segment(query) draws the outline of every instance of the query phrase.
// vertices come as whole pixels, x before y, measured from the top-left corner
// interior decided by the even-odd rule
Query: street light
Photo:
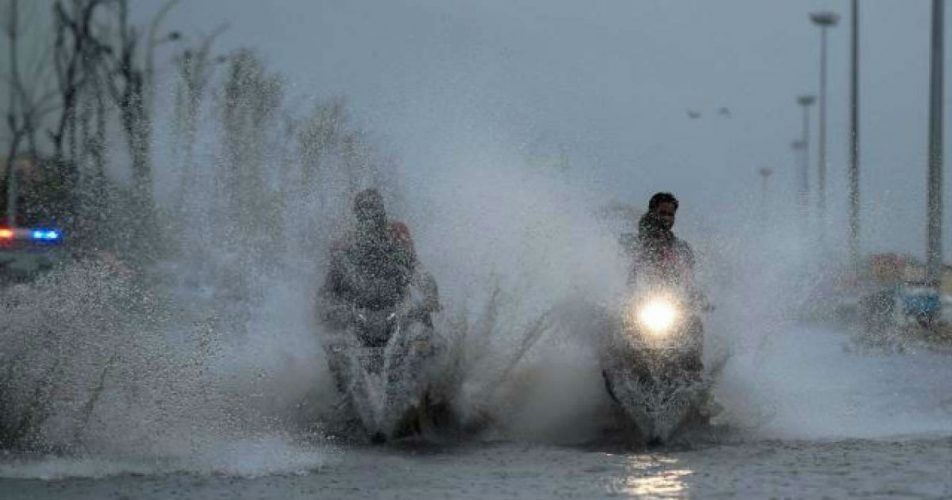
[[[810,18],[813,23],[820,27],[821,37],[820,72],[819,110],[820,115],[818,157],[818,207],[821,229],[820,236],[822,241],[825,236],[826,212],[826,172],[827,168],[826,157],[826,94],[827,72],[827,32],[829,28],[836,25],[839,19],[839,14],[827,11],[810,13]]]
[[[808,212],[809,180],[810,151],[809,146],[810,142],[809,121],[809,107],[813,105],[816,100],[816,96],[812,95],[802,95],[797,98],[798,103],[802,108],[802,136],[800,140],[802,144],[803,153],[800,174],[800,200],[802,215],[805,218]]]

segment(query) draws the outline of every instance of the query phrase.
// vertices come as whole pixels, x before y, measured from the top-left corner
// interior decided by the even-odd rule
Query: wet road
[[[687,451],[668,451],[632,453],[509,444],[426,451],[363,449],[340,449],[327,464],[310,471],[253,478],[181,473],[154,476],[124,475],[100,479],[69,479],[50,481],[31,479],[7,479],[0,483],[0,499],[92,498],[511,498],[701,497],[706,498],[803,498],[888,497],[949,498],[952,494],[952,438],[899,441],[848,440],[832,442],[768,441],[713,446]]]
[[[227,446],[206,456],[172,459],[106,457],[89,459],[2,457],[0,463],[0,499],[97,498],[585,498],[633,497],[772,498],[952,498],[952,356],[908,348],[902,354],[857,349],[848,336],[822,329],[796,328],[784,331],[747,352],[737,352],[718,389],[718,397],[727,407],[720,432],[681,447],[653,450],[626,448],[611,439],[573,447],[520,442],[516,439],[449,446],[355,447],[327,444],[301,446],[289,441],[269,441],[247,446]]]

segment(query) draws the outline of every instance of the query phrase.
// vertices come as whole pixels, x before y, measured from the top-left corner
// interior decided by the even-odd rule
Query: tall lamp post
[[[858,263],[859,259],[860,204],[859,167],[859,89],[858,84],[859,62],[859,45],[858,0],[852,0],[851,9],[851,77],[850,81],[851,91],[850,120],[851,127],[850,142],[849,189],[849,249],[851,261],[854,265]]]
[[[826,150],[826,106],[827,62],[827,33],[829,28],[836,25],[839,19],[838,14],[831,12],[825,11],[810,14],[810,18],[813,23],[820,27],[821,37],[820,72],[819,111],[818,177],[818,207],[820,223],[820,234],[821,240],[825,240],[826,222],[826,173],[827,169]]]
[[[806,205],[802,179],[803,175],[803,157],[805,153],[805,143],[800,139],[796,139],[790,142],[791,149],[794,153],[795,166],[796,170],[795,179],[795,188],[796,198],[794,201],[798,211],[798,215],[802,217],[805,212]]]
[[[928,192],[927,255],[927,271],[928,279],[933,286],[941,285],[942,253],[941,231],[942,213],[943,151],[942,147],[943,127],[943,80],[944,75],[943,60],[944,44],[943,37],[944,27],[943,18],[944,4],[943,0],[932,0],[932,17],[930,79],[929,142]]]
[[[803,217],[806,218],[808,211],[809,183],[810,148],[809,109],[816,101],[816,96],[812,95],[802,95],[797,98],[798,103],[802,109],[802,136],[800,140],[803,152],[801,169],[800,174],[800,186],[801,208]]]

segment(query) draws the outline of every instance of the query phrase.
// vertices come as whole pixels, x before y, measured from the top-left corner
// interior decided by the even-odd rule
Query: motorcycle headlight
[[[679,312],[677,307],[673,301],[662,299],[653,299],[639,305],[637,311],[637,318],[638,324],[648,332],[655,335],[663,335],[669,332],[677,320]]]

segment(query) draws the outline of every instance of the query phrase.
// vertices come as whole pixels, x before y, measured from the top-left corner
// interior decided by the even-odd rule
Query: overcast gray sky
[[[774,203],[791,203],[797,166],[789,143],[800,134],[800,112],[794,97],[818,88],[819,34],[806,15],[819,8],[839,11],[848,22],[849,1],[735,0],[604,0],[596,2],[557,0],[323,0],[319,1],[189,0],[174,10],[168,25],[190,33],[210,32],[223,21],[231,25],[217,46],[223,52],[243,45],[257,49],[274,69],[286,74],[295,96],[347,96],[358,120],[397,153],[411,178],[453,162],[454,156],[481,146],[533,153],[565,151],[571,160],[571,174],[585,179],[590,189],[617,199],[641,202],[654,190],[672,190],[683,200],[682,221],[688,230],[735,216],[753,206],[742,200],[759,199],[758,167],[770,166],[778,172],[771,180]],[[909,251],[922,256],[924,244],[930,2],[923,0],[861,1],[861,101],[863,244],[867,249]],[[848,118],[848,24],[831,30],[829,115],[830,197],[834,230],[844,229]],[[156,1],[138,5],[141,17],[158,8]],[[952,233],[946,224],[945,253],[952,257]],[[815,181],[816,139],[814,134],[811,180]],[[715,113],[723,105],[732,111],[729,120]],[[689,120],[687,109],[702,111],[702,118]],[[946,196],[946,214],[952,209],[952,196]]]

